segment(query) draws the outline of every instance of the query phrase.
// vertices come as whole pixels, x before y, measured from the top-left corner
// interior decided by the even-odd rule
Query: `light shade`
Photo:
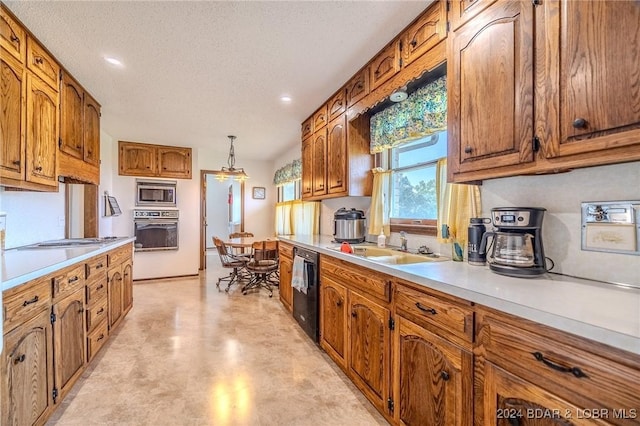
[[[235,162],[234,141],[237,137],[230,135],[228,137],[230,140],[230,147],[228,161],[228,167],[223,167],[219,170],[214,170],[213,173],[217,181],[223,181],[231,179],[241,182],[249,178],[249,177],[245,172],[243,168],[234,168]]]

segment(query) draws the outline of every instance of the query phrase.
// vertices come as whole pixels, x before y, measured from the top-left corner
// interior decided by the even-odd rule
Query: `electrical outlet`
[[[64,228],[66,224],[64,216],[59,216],[58,219],[58,227],[63,228]]]

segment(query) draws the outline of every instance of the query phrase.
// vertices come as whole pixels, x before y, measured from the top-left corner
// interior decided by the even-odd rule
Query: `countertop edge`
[[[535,322],[616,348],[640,355],[640,339],[633,336],[552,313],[544,311],[518,303],[498,298],[482,293],[469,290],[446,282],[442,282],[425,276],[421,276],[401,269],[396,266],[390,266],[357,257],[311,243],[297,240],[293,237],[284,239],[292,244],[313,250],[317,252],[386,274],[454,296],[459,297],[468,301]]]
[[[98,255],[107,252],[131,242],[135,241],[135,237],[123,237],[123,239],[119,239],[115,241],[102,244],[94,250],[88,252],[68,259],[64,261],[55,263],[47,266],[13,278],[0,283],[2,291],[8,290],[32,280],[42,277],[58,270]],[[42,250],[50,250],[48,249],[33,249],[32,252],[38,252]]]

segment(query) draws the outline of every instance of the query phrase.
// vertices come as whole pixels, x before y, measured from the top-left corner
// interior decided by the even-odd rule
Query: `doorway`
[[[213,237],[217,236],[226,240],[229,234],[233,232],[244,232],[244,183],[233,180],[218,181],[215,177],[215,171],[209,170],[201,170],[201,217],[200,248],[200,270],[206,269],[206,262],[207,250],[213,250]]]

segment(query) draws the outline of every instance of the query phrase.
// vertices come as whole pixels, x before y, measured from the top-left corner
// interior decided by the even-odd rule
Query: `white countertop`
[[[6,250],[0,260],[0,290],[6,290],[34,279],[41,277],[57,270],[85,260],[136,240],[135,237],[123,237],[95,244],[72,247],[50,248],[19,248]]]
[[[464,262],[442,261],[399,265],[383,264],[327,248],[340,246],[327,236],[307,237],[280,237],[301,246],[415,283],[492,308],[640,355],[640,289],[547,273],[537,278],[517,278],[500,275],[491,271],[488,266],[474,266]]]

